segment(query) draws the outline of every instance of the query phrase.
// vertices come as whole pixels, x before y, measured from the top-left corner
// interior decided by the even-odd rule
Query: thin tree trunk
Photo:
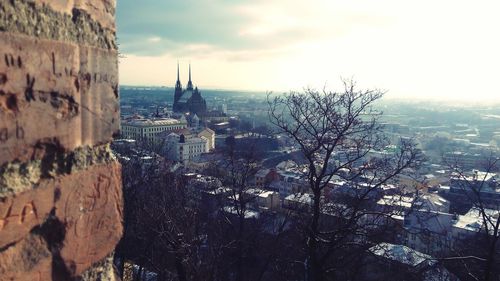
[[[175,265],[179,281],[187,281],[187,278],[185,268],[182,262],[182,256],[177,252],[177,248],[176,250],[175,257]]]
[[[237,258],[238,256],[237,265],[237,276],[236,280],[238,281],[242,281],[243,279],[243,238],[245,219],[245,209],[240,204],[240,209],[242,213],[240,214],[239,219],[239,224],[237,242]]]
[[[494,276],[492,271],[495,269],[493,268],[495,261],[497,238],[492,238],[494,239],[490,246],[488,253],[487,262],[485,269],[484,280],[487,281],[493,281]]]
[[[307,277],[308,281],[321,281],[322,279],[321,265],[319,263],[317,253],[318,246],[317,243],[317,236],[319,232],[320,203],[320,189],[314,189],[313,215],[309,232],[308,243],[308,252]]]
[[[140,265],[137,273],[136,278],[134,278],[134,280],[141,281],[142,279],[142,275],[143,267],[141,266]]]
[[[159,272],[157,276],[157,281],[166,281],[166,275],[164,270],[163,270]]]

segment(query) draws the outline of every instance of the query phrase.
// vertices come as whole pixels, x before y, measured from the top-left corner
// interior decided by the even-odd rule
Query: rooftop
[[[416,267],[425,262],[429,262],[429,265],[433,265],[436,261],[433,261],[431,256],[422,253],[410,248],[406,246],[387,243],[383,242],[385,243],[380,243],[370,248],[369,250],[372,254],[407,265],[414,267]]]
[[[454,222],[453,227],[459,228],[465,230],[476,232],[479,232],[483,227],[483,218],[481,213],[478,208],[472,208],[464,215],[459,215]],[[484,209],[485,214],[491,218],[494,218],[495,222],[498,218],[500,211],[498,210],[488,209]]]
[[[145,118],[141,119],[122,120],[122,125],[127,125],[140,127],[161,126],[173,125],[178,124],[182,124],[182,122],[176,119],[170,118],[160,118],[148,119]]]
[[[295,193],[297,194],[292,194],[286,197],[285,198],[286,201],[290,201],[300,203],[313,205],[313,195],[308,193]]]
[[[452,174],[452,177],[456,179],[461,179],[469,181],[477,181],[477,180],[486,182],[490,180],[495,178],[497,175],[496,173],[486,172],[474,170],[471,175],[461,175],[456,173]]]
[[[379,205],[395,206],[400,207],[407,208],[411,208],[414,200],[413,198],[408,196],[392,195],[385,195],[376,203]]]
[[[277,192],[273,191],[272,191],[255,188],[251,188],[247,190],[244,192],[250,195],[256,196],[264,198],[271,196]]]
[[[244,213],[244,218],[247,219],[258,219],[259,217],[259,213],[255,211],[251,210],[245,210]],[[226,206],[222,208],[224,212],[229,213],[234,215],[238,215],[238,210],[233,206]]]

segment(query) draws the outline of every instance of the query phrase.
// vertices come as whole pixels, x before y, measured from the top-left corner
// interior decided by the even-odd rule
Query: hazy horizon
[[[203,89],[215,88],[248,91],[266,91],[283,92],[302,89],[306,87],[340,89],[340,77],[355,78],[361,88],[377,88],[389,91],[385,98],[404,99],[466,101],[481,103],[500,101],[500,91],[496,82],[497,68],[500,63],[500,39],[495,35],[500,22],[496,14],[500,7],[500,3],[493,1],[472,2],[440,1],[407,2],[383,0],[376,3],[367,0],[351,2],[319,0],[315,1],[292,1],[289,5],[267,0],[248,1],[203,0],[171,1],[149,0],[140,5],[130,0],[121,0],[117,7],[118,33],[120,51],[124,57],[120,59],[120,79],[123,84],[139,85],[174,86],[178,60],[180,64],[182,85],[187,83],[187,69],[190,61],[193,69],[193,82]]]
[[[410,98],[401,97],[397,97],[386,94],[380,99],[384,101],[400,103],[428,103],[433,105],[438,104],[442,105],[442,102],[447,102],[447,106],[455,107],[453,106],[469,107],[482,106],[480,107],[489,106],[500,106],[500,100],[487,100],[475,101],[473,102],[464,100],[449,98],[434,98],[424,97],[420,98],[416,97]],[[205,87],[200,88],[202,94],[207,91],[235,92],[242,93],[248,92],[253,94],[266,95],[268,91],[263,91],[243,89],[217,88]],[[120,84],[120,87],[135,88],[145,88],[168,89],[173,93],[174,87],[169,85],[128,85]],[[283,94],[291,91],[271,91],[272,94]],[[342,90],[340,89],[329,89],[332,90]]]

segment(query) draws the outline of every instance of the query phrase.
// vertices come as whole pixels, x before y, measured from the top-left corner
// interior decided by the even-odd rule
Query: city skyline
[[[119,1],[117,9],[119,49],[124,56],[120,61],[120,79],[122,85],[150,85],[174,87],[178,60],[181,64],[181,80],[187,79],[187,66],[190,61],[193,67],[193,78],[201,88],[210,88],[281,92],[308,87],[339,89],[340,77],[355,78],[363,88],[380,88],[388,91],[388,98],[423,98],[486,101],[500,99],[499,89],[495,82],[496,66],[500,64],[500,40],[493,35],[500,21],[495,14],[500,5],[493,1],[484,1],[476,4],[450,1],[407,3],[386,0],[375,3],[367,1],[348,2],[336,1],[294,1],[292,5],[284,5],[277,1],[147,1],[147,5],[134,6],[132,0]]]

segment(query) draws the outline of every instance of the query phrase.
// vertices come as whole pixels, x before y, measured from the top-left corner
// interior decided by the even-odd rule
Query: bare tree
[[[364,250],[364,247],[353,247],[364,243],[367,230],[361,221],[367,217],[366,204],[371,195],[383,185],[388,183],[409,168],[415,167],[420,159],[419,152],[411,140],[402,139],[396,152],[391,154],[381,153],[371,158],[374,151],[382,151],[389,144],[382,134],[382,126],[378,123],[381,113],[373,109],[374,102],[382,97],[383,92],[376,90],[357,90],[353,81],[344,81],[344,88],[343,92],[317,91],[309,88],[301,92],[291,92],[282,96],[268,97],[270,122],[278,128],[279,132],[285,134],[294,140],[307,160],[308,166],[307,178],[310,191],[313,197],[312,207],[304,227],[306,239],[305,254],[305,280],[319,280],[343,278],[338,274],[348,262],[356,262],[358,255],[350,255],[352,249]],[[330,189],[332,179],[341,179],[349,183],[351,192],[350,200],[334,200],[333,204],[327,204],[325,192]],[[337,153],[344,153],[345,157],[336,160]]]
[[[125,226],[124,235],[116,250],[116,255],[121,259],[129,259],[139,266],[135,280],[142,280],[142,273],[146,271],[157,273],[157,280],[198,280],[200,272],[204,269],[199,267],[199,253],[202,243],[198,234],[203,223],[199,218],[199,214],[194,197],[182,177],[171,174],[164,158],[154,153],[148,153],[148,157],[141,157],[141,155],[129,155],[122,164],[125,206],[124,214],[125,218]]]
[[[269,211],[261,212],[256,201],[257,197],[266,191],[256,188],[253,182],[254,176],[261,166],[261,153],[252,141],[245,149],[238,150],[234,139],[227,146],[224,150],[222,159],[207,173],[221,180],[226,192],[226,197],[218,203],[219,211],[215,220],[212,224],[218,227],[209,232],[209,237],[213,237],[210,247],[224,250],[215,252],[223,254],[218,258],[223,269],[219,270],[219,274],[214,274],[213,279],[218,280],[262,280],[265,275],[275,262],[281,242],[283,241],[284,231],[288,221],[286,215],[279,215]]]
[[[211,174],[215,180],[213,184],[204,185],[191,176],[169,173],[162,161],[144,162],[132,160],[123,164],[126,207],[125,212],[125,234],[116,251],[118,256],[129,259],[141,267],[135,278],[141,281],[142,271],[157,272],[157,280],[263,280],[273,266],[280,252],[279,247],[284,238],[286,219],[276,220],[275,214],[262,214],[257,220],[251,217],[255,209],[254,204],[260,193],[253,186],[251,180],[258,169],[260,161],[254,148],[236,151],[234,145],[225,151],[223,159],[211,167],[207,174]],[[213,194],[209,200],[216,207],[206,207],[204,197]],[[265,232],[272,223],[276,223],[274,233]]]
[[[474,280],[489,281],[500,280],[500,199],[499,195],[500,185],[497,181],[495,172],[499,167],[500,159],[493,154],[489,154],[481,163],[480,168],[482,171],[475,170],[470,172],[464,170],[455,162],[447,162],[448,165],[454,172],[452,176],[452,185],[453,191],[449,195],[453,205],[459,205],[453,209],[460,211],[469,210],[468,214],[476,217],[477,221],[469,226],[471,234],[466,237],[452,237],[457,241],[453,241],[448,257],[444,258],[458,273],[464,280]]]

